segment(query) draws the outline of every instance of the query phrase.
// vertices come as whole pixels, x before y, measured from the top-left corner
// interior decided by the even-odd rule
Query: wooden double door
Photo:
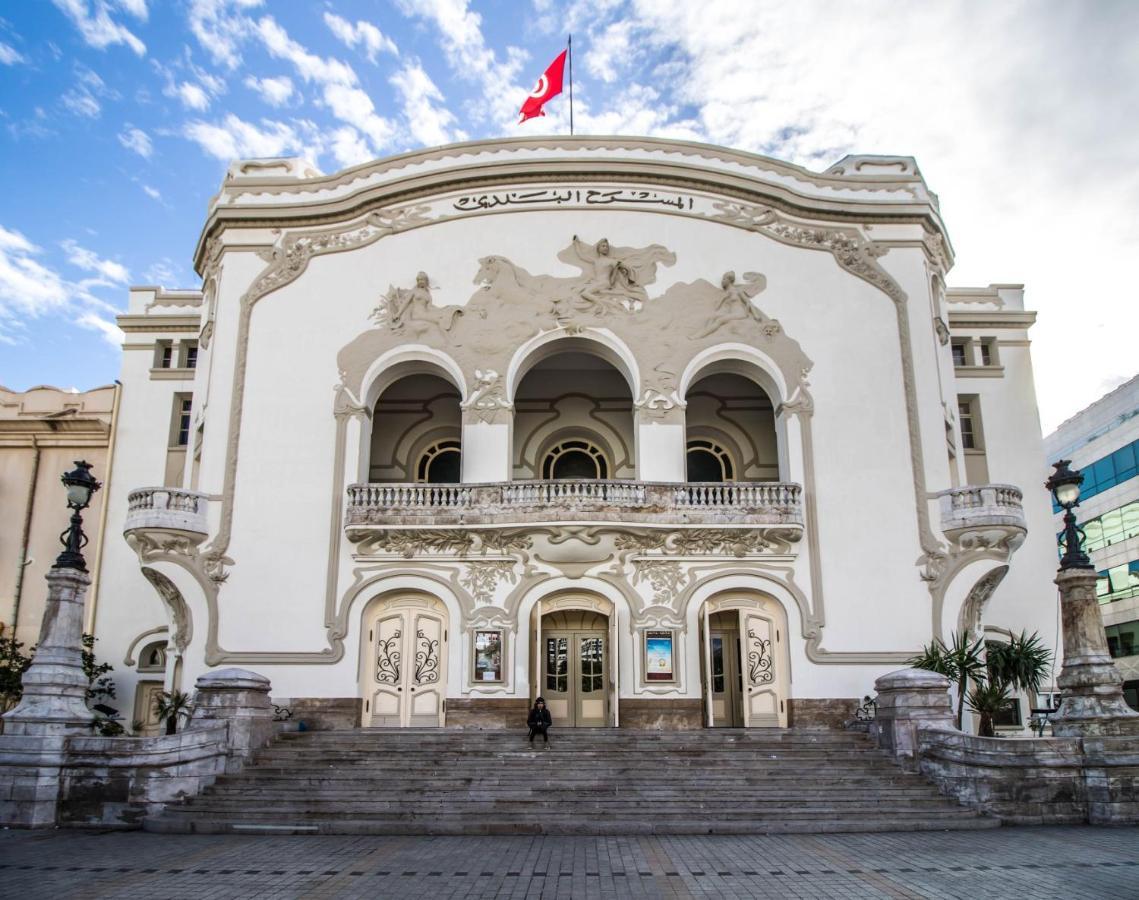
[[[365,725],[388,727],[443,726],[445,710],[445,673],[447,630],[446,611],[432,602],[416,598],[408,601],[397,601],[380,609],[368,625],[364,694],[365,707],[363,719]]]
[[[759,611],[744,609],[727,609],[706,615],[702,625],[706,633],[703,643],[706,723],[714,727],[786,727],[787,718],[784,694],[786,680],[781,663],[784,634],[780,623]]]
[[[610,687],[608,618],[591,612],[568,611],[548,615],[543,618],[539,650],[541,656],[538,694],[544,698],[555,726],[568,727],[601,727],[609,724],[609,699]]]

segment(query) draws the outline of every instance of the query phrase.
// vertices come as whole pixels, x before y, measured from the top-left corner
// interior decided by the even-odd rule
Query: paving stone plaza
[[[620,897],[987,898],[1139,898],[1139,829],[1074,827],[1007,828],[994,831],[716,837],[529,837],[169,836],[134,832],[0,831],[0,896],[23,898],[174,898],[447,897]]]

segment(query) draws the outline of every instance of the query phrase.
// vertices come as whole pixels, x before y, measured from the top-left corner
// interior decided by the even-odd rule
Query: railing
[[[152,487],[133,490],[128,495],[128,508],[123,531],[131,531],[139,529],[157,529],[183,531],[204,535],[208,533],[208,499],[206,495],[196,492],[166,487]]]
[[[470,488],[459,485],[402,484],[375,484],[353,485],[349,488],[349,505],[379,508],[400,507],[414,509],[433,508],[431,509],[469,507],[472,493]]]
[[[625,507],[642,507],[647,505],[647,485],[642,482],[587,480],[543,480],[507,483],[501,486],[503,504],[507,506],[521,506],[597,504],[610,504]]]
[[[794,507],[800,504],[801,487],[797,484],[787,483],[687,483],[674,489],[674,502],[677,507],[706,508],[727,508]]]
[[[988,528],[1011,529],[1024,532],[1026,528],[1022,491],[1015,486],[1003,484],[971,485],[944,491],[936,495],[940,504],[942,530],[952,539],[959,539],[963,534]]]
[[[621,480],[533,480],[478,484],[440,485],[412,484],[361,484],[349,486],[346,525],[353,532],[367,526],[435,526],[577,521],[614,521],[668,524],[745,524],[802,525],[801,486],[788,483],[674,483]]]

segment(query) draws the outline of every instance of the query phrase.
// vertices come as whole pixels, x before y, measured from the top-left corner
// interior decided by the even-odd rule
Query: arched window
[[[720,482],[734,480],[734,469],[731,457],[727,450],[715,442],[704,439],[696,439],[688,441],[687,452],[687,481],[692,482]]]
[[[542,479],[608,479],[609,465],[603,451],[594,444],[583,439],[573,439],[560,442],[548,451],[542,463]]]
[[[458,484],[461,479],[461,453],[459,440],[443,440],[435,443],[428,447],[419,458],[416,471],[416,480],[421,483],[442,484]]]
[[[151,643],[145,646],[139,655],[139,659],[137,667],[139,672],[165,672],[166,666],[166,645],[165,641]]]

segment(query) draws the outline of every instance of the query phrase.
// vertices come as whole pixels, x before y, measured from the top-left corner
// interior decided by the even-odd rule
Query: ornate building
[[[160,673],[138,676],[138,696],[163,684],[187,686],[208,667],[238,665],[270,677],[275,698],[311,725],[519,726],[534,695],[546,697],[557,725],[679,728],[834,724],[924,643],[962,629],[1035,630],[1054,641],[1053,546],[1027,336],[1032,320],[1017,286],[946,291],[953,254],[933,195],[910,157],[847,157],[822,174],[725,148],[651,139],[584,138],[486,141],[409,153],[325,176],[298,159],[235,162],[211,205],[195,254],[202,294],[137,288],[130,297],[117,455],[108,502],[110,522],[127,540],[108,540],[98,603],[98,635],[131,667],[156,643],[164,652]]]

